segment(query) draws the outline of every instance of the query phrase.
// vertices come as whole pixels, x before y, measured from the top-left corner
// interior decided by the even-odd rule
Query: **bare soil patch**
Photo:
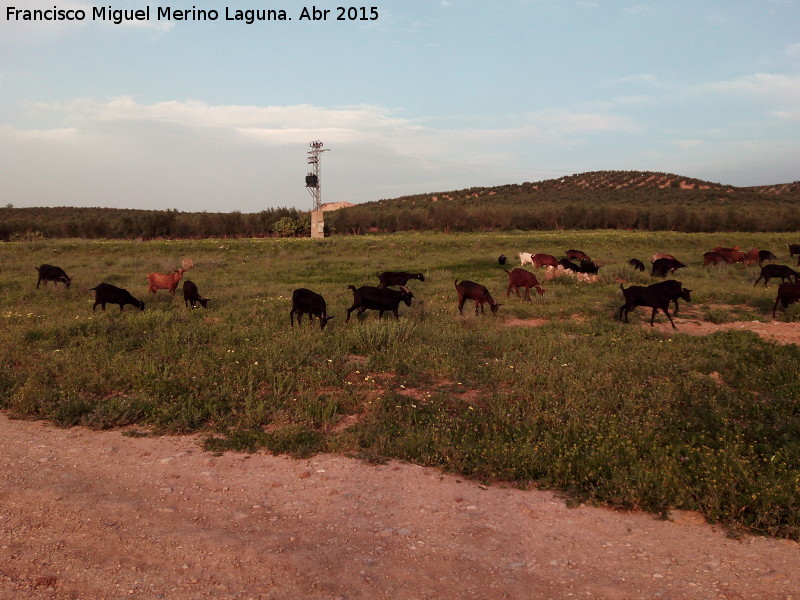
[[[432,469],[394,462],[375,466],[329,454],[302,461],[263,454],[211,455],[200,450],[195,437],[126,437],[120,432],[94,432],[80,428],[62,429],[40,422],[15,421],[0,414],[0,598],[17,600],[150,598],[189,599],[468,599],[506,598],[532,600],[572,598],[706,600],[710,599],[781,600],[800,597],[800,551],[794,542],[747,536],[734,540],[695,513],[675,512],[672,521],[657,520],[652,515],[590,507],[569,508],[556,494],[482,485]]]
[[[503,322],[504,326],[515,327],[538,327],[542,326],[551,322],[551,319],[539,318],[532,318],[526,319],[512,318],[514,319],[509,319]]]
[[[729,330],[750,331],[765,339],[771,340],[781,344],[800,344],[800,323],[775,321],[769,322],[747,321],[738,321],[715,324],[710,322],[701,322],[673,317],[677,330],[673,329],[667,320],[660,321],[658,316],[654,324],[657,329],[667,334],[678,333],[701,336]],[[642,326],[649,327],[649,317],[642,321]]]

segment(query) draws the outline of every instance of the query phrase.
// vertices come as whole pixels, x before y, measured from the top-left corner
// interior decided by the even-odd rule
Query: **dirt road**
[[[302,461],[260,454],[212,456],[200,450],[194,437],[132,438],[117,432],[93,432],[79,428],[64,430],[43,423],[16,421],[0,415],[0,597],[4,599],[279,599],[549,599],[579,598],[610,599],[800,599],[800,546],[792,542],[762,538],[729,539],[723,530],[699,522],[696,514],[678,514],[674,522],[656,520],[650,515],[586,507],[570,509],[554,494],[480,485],[430,469],[399,463],[374,466],[329,454]]]

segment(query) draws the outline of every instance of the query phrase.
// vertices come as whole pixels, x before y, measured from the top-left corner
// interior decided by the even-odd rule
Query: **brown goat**
[[[555,267],[559,266],[560,263],[556,257],[548,254],[539,253],[532,256],[532,262],[533,266],[538,267],[546,267],[550,266]]]
[[[728,262],[726,258],[722,253],[714,251],[710,251],[703,254],[704,266],[712,265],[716,265]]]
[[[463,306],[467,300],[473,300],[475,304],[475,311],[477,317],[479,307],[482,314],[485,314],[483,307],[484,303],[488,303],[490,307],[492,314],[496,313],[501,304],[495,303],[490,293],[486,287],[480,284],[467,280],[459,282],[456,278],[454,282],[458,297],[458,309],[463,316]]]
[[[540,296],[544,294],[545,290],[541,287],[535,275],[526,270],[520,268],[516,268],[511,271],[505,270],[509,277],[509,283],[506,296],[510,296],[512,289],[515,291],[517,296],[520,297],[519,287],[525,288],[525,294],[523,299],[531,301],[531,297],[529,291],[531,287],[535,288]]]
[[[168,289],[173,296],[178,284],[181,279],[185,269],[181,268],[170,274],[155,273],[155,272],[148,274],[148,292],[155,294],[158,289]]]

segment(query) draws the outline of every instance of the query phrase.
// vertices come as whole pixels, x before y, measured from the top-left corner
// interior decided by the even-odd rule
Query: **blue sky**
[[[235,0],[205,0],[150,3],[152,21],[116,24],[91,20],[91,4],[80,0],[0,0],[0,202],[17,206],[97,206],[250,212],[276,206],[312,207],[304,185],[308,142],[321,139],[328,150],[322,160],[323,202],[360,202],[409,194],[534,181],[594,170],[655,170],[734,185],[757,185],[800,180],[800,6],[796,0],[620,1],[588,0],[372,0],[379,14],[377,21],[336,21],[336,5],[363,6],[356,3]],[[82,9],[88,13],[84,22],[34,22],[8,19],[8,7]],[[245,23],[225,20],[225,9],[284,9],[291,21]],[[217,9],[218,21],[156,21],[156,7]],[[331,9],[327,21],[298,21],[303,6]],[[123,0],[96,6],[143,10],[148,0]]]

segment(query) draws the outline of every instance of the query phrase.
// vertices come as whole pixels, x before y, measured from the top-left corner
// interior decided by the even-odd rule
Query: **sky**
[[[124,0],[94,4],[81,0],[0,0],[0,204],[19,206],[79,206],[251,212],[282,206],[310,210],[313,202],[304,185],[310,141],[324,142],[321,164],[322,201],[356,203],[413,194],[536,181],[596,170],[660,171],[741,187],[800,181],[800,0],[372,0],[368,3],[236,0]],[[105,21],[93,12],[93,7],[140,12],[150,6],[150,20]],[[85,11],[83,20],[25,20],[32,10]],[[285,11],[286,20],[245,22],[234,17],[251,9]],[[304,8],[330,11],[325,19],[301,19]],[[340,4],[366,19],[338,20]],[[177,20],[175,10],[190,10],[188,19]],[[159,7],[172,18],[158,18]]]

